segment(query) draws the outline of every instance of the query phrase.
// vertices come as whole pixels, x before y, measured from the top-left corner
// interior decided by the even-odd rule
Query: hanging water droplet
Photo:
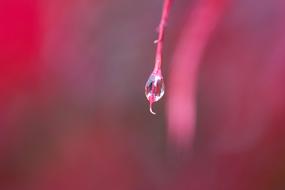
[[[152,111],[152,104],[157,101],[161,99],[164,94],[165,87],[163,79],[163,77],[159,74],[152,73],[149,78],[147,82],[146,81],[145,89],[145,93],[146,97],[148,100],[150,104],[150,111],[152,114],[156,114]]]
[[[145,90],[145,94],[148,100],[152,102],[155,102],[161,99],[164,94],[164,88],[165,88],[163,79],[161,75],[155,74],[151,74],[147,82],[146,81]]]

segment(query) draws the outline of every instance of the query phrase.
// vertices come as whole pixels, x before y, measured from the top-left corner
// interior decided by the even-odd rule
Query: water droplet
[[[146,97],[148,100],[150,104],[150,112],[153,114],[155,114],[152,109],[152,104],[157,101],[161,99],[164,94],[165,87],[163,79],[163,77],[159,74],[152,73],[149,78],[147,82],[146,81],[145,89],[145,93]]]

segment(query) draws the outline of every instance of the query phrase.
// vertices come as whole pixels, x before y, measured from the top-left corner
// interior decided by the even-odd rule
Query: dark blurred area
[[[194,20],[192,14],[199,0],[186,0],[174,1],[165,38],[163,71],[167,89],[165,96],[154,108],[159,115],[154,116],[149,113],[147,100],[144,96],[144,85],[153,67],[155,48],[153,41],[157,38],[156,28],[159,22],[163,0],[125,0],[119,1],[103,0],[0,0],[0,190],[163,190],[285,190],[285,184],[285,53],[285,0],[229,0],[223,9],[213,9],[222,12],[217,20],[198,57],[199,67],[195,70],[184,69],[181,78],[194,73],[197,77],[195,91],[190,94],[195,96],[195,124],[191,144],[183,148],[169,145],[167,132],[169,117],[177,119],[166,111],[169,98],[168,93],[181,83],[169,83],[172,72],[176,70],[177,59],[192,64],[191,49],[187,45],[195,47],[187,37],[186,28],[192,28],[190,20]],[[186,106],[182,102],[177,118],[181,115],[192,117]],[[204,4],[211,3],[218,8],[225,0],[203,0]],[[180,89],[188,89],[191,85],[185,82]],[[184,51],[177,51],[180,46]]]

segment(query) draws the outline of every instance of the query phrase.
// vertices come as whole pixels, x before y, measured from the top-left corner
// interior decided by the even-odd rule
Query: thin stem
[[[161,74],[161,66],[163,50],[163,40],[165,32],[165,28],[168,20],[168,17],[172,0],[164,0],[164,2],[161,19],[160,22],[158,29],[158,38],[155,42],[157,45],[155,60],[155,64],[153,72],[156,73]]]

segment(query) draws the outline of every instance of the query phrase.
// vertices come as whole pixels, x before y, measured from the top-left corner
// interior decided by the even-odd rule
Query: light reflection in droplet
[[[153,114],[155,114],[152,109],[152,104],[157,101],[161,99],[164,94],[165,87],[164,83],[163,78],[160,74],[152,73],[146,83],[145,88],[145,93],[146,97],[148,100],[150,104],[150,112]]]

